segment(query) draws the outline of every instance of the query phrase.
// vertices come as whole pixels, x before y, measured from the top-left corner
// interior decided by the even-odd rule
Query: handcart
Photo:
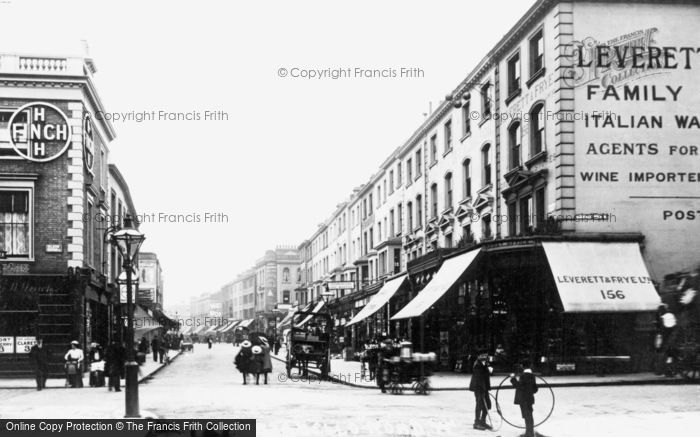
[[[325,311],[297,311],[292,318],[292,327],[289,333],[287,352],[287,374],[290,378],[292,369],[296,367],[301,375],[308,376],[309,364],[320,370],[322,379],[327,379],[330,371],[330,344],[332,324],[331,312]]]
[[[411,342],[402,342],[399,356],[381,357],[381,363],[382,371],[381,376],[383,384],[383,392],[387,391],[392,394],[402,394],[405,389],[404,385],[410,385],[412,391],[417,394],[428,395],[431,391],[431,387],[429,378],[433,372],[433,366],[437,359],[436,354],[432,352],[428,353],[413,353]]]

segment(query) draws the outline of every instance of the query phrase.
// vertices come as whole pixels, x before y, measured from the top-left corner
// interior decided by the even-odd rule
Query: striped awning
[[[239,324],[241,322],[238,320],[234,320],[236,321],[232,321],[219,332],[224,333],[229,331]]]

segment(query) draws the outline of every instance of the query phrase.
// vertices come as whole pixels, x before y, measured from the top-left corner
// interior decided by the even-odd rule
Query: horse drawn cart
[[[292,369],[296,367],[301,375],[308,376],[308,369],[310,364],[319,370],[322,378],[327,380],[330,370],[330,350],[332,327],[332,319],[330,313],[320,302],[313,310],[297,311],[292,318],[291,327],[288,333],[287,346],[287,375],[291,377]]]

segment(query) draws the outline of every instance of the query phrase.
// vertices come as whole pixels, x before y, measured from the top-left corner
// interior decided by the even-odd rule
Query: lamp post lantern
[[[138,390],[138,365],[135,360],[134,339],[134,302],[132,290],[132,276],[134,261],[145,238],[143,234],[133,227],[131,215],[127,215],[124,219],[124,226],[111,235],[110,241],[119,251],[123,259],[123,268],[126,273],[127,315],[127,361],[126,366],[125,417],[140,417]]]

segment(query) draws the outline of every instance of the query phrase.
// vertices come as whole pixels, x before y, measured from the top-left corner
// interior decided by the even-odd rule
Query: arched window
[[[283,282],[289,282],[289,277],[290,273],[289,268],[286,268],[286,266],[283,270]]]
[[[407,227],[408,225],[407,233],[412,233],[414,228],[413,223],[413,206],[412,202],[407,202]]]
[[[530,155],[534,156],[545,150],[544,123],[543,115],[544,105],[541,102],[533,107],[530,113],[530,127],[531,145],[530,147],[531,151]]]
[[[447,173],[444,178],[445,182],[445,209],[453,207],[452,206],[453,202],[452,179],[452,173]]]
[[[302,272],[300,268],[297,268],[297,282],[301,283],[302,281]]]
[[[437,217],[438,213],[438,188],[436,183],[432,183],[430,190],[431,196],[431,216],[432,218]]]
[[[463,189],[463,198],[467,198],[471,197],[471,170],[470,166],[471,164],[470,159],[466,159],[462,164],[463,170],[463,182],[464,180]]]
[[[520,122],[515,122],[509,127],[508,132],[510,155],[510,168],[513,169],[519,167],[521,163],[521,158],[520,154],[521,146],[521,139]]]
[[[489,158],[490,144],[487,144],[482,147],[482,155],[483,185],[485,186],[491,184],[491,164]]]

